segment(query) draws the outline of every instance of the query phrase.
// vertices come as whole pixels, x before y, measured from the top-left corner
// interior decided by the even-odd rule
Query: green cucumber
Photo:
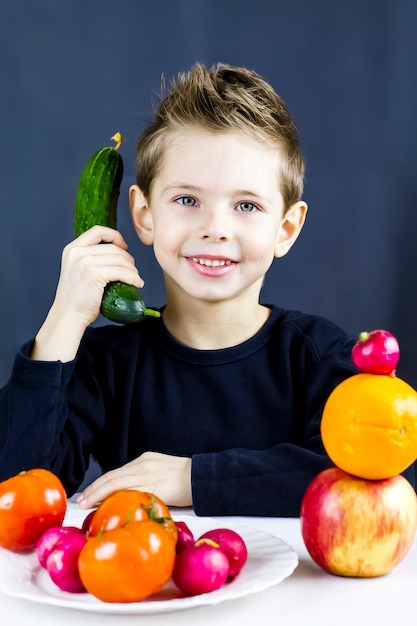
[[[88,161],[82,173],[79,183],[76,198],[74,216],[74,229],[76,238],[94,225],[101,225],[117,229],[117,206],[123,174],[123,160],[118,150],[122,142],[122,137],[120,133],[116,133],[112,138],[116,142],[116,146],[105,147],[97,151]],[[104,291],[101,307],[101,314],[112,321],[120,323],[136,323],[141,321],[145,315],[160,316],[159,312],[151,309],[147,309],[139,289],[134,286],[119,282],[112,282],[107,285]]]

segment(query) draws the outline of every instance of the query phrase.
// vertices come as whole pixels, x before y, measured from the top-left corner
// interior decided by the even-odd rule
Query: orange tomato
[[[90,536],[94,536],[125,525],[129,523],[147,520],[152,520],[161,524],[174,543],[176,543],[178,531],[172,518],[168,507],[162,500],[152,493],[133,490],[123,489],[115,492],[102,501],[93,516],[88,531]]]
[[[16,475],[0,483],[0,546],[15,552],[24,552],[33,549],[41,535],[50,527],[62,525],[66,513],[67,501],[65,489],[57,476],[48,470],[35,468]]]
[[[321,424],[321,434],[324,447],[333,463],[344,471],[365,479],[381,479],[390,478],[402,472],[417,459],[417,392],[403,380],[394,376],[360,373],[341,382],[330,395],[324,407]]]
[[[149,520],[148,521],[132,522],[89,538],[80,553],[78,562],[80,577],[87,591],[104,602],[119,603],[138,602],[159,591],[171,576],[175,560],[175,545],[170,536],[159,523]]]

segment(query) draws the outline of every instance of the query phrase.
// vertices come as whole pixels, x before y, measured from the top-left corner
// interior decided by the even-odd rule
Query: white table
[[[301,536],[299,519],[265,518],[218,518],[220,526],[243,523],[277,536],[293,547],[299,558],[299,565],[290,577],[266,590],[237,600],[229,600],[216,605],[203,606],[174,612],[146,615],[113,615],[89,613],[76,610],[34,603],[10,597],[0,593],[0,618],[2,626],[75,626],[106,626],[113,625],[168,626],[181,624],[181,626],[202,626],[215,624],[219,626],[259,626],[272,619],[272,623],[287,626],[303,625],[322,626],[385,626],[415,624],[417,620],[417,539],[404,560],[387,576],[369,579],[352,579],[333,576],[322,571],[309,557]],[[74,513],[76,505],[70,501],[68,509],[69,520]],[[178,513],[193,515],[191,510],[178,510]]]

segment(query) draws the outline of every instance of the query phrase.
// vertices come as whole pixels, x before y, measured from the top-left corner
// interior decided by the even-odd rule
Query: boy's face
[[[190,129],[175,136],[165,152],[163,165],[156,180],[148,204],[137,187],[131,189],[131,208],[136,229],[143,243],[153,244],[155,255],[165,275],[168,290],[179,289],[190,297],[211,302],[232,299],[253,291],[258,295],[265,275],[275,256],[283,256],[289,249],[301,230],[306,210],[306,203],[297,203],[283,216],[284,209],[279,180],[279,153],[238,133],[213,134],[197,129]]]

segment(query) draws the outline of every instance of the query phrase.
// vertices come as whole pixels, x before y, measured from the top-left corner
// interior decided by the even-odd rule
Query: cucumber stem
[[[115,149],[113,150],[118,150],[122,144],[123,138],[120,132],[117,132],[110,138],[116,142],[116,146],[112,147]]]
[[[150,316],[159,317],[161,316],[161,313],[159,311],[151,309],[146,308],[143,310],[143,314],[146,315]]]

